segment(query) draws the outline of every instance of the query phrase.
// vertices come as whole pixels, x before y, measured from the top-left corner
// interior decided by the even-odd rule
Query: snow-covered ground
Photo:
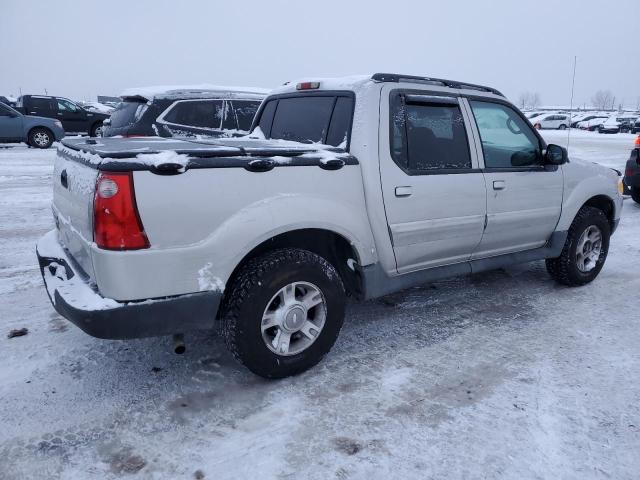
[[[34,254],[35,240],[53,226],[49,208],[53,152],[17,146],[0,150],[0,479],[101,479],[128,476],[163,479],[199,478],[222,479],[424,479],[428,478],[581,479],[591,478],[636,479],[640,470],[640,207],[625,199],[621,227],[612,240],[609,259],[597,281],[577,290],[558,286],[548,278],[542,262],[440,282],[348,308],[347,320],[335,348],[319,366],[296,378],[270,382],[259,379],[235,363],[214,334],[187,335],[187,354],[174,356],[167,338],[107,342],[89,337],[53,312],[41,283]],[[623,169],[633,142],[633,135],[606,135],[572,131],[571,155]],[[550,142],[565,143],[567,132],[542,131]],[[27,336],[8,339],[5,333],[26,326]]]

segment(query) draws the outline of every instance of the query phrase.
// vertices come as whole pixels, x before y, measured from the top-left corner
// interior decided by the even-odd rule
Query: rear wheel
[[[29,132],[28,139],[28,144],[33,147],[43,149],[49,148],[52,144],[55,138],[52,132],[46,128],[35,128]]]
[[[559,130],[565,130],[567,128],[566,125],[562,124],[559,126]]]
[[[639,204],[640,204],[640,191],[635,189],[631,190],[631,197],[633,200],[635,202]]]
[[[345,306],[345,291],[341,280],[335,268],[323,258],[311,252],[299,249],[280,249],[250,261],[240,272],[232,283],[223,307],[222,328],[226,344],[235,357],[252,372],[266,378],[282,378],[300,373],[317,364],[333,346],[343,323]]]
[[[585,206],[577,214],[569,230],[562,253],[559,257],[546,260],[546,266],[549,273],[559,283],[570,286],[578,286],[586,284],[594,280],[602,269],[608,253],[610,232],[609,222],[602,210],[593,207]]]

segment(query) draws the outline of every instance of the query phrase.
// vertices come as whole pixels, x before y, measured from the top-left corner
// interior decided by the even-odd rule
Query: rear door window
[[[306,143],[320,143],[347,148],[351,126],[353,107],[353,98],[348,96],[328,95],[309,95],[307,96],[285,97],[268,101],[262,111],[258,125],[266,138],[282,139]]]
[[[42,111],[50,111],[54,110],[54,102],[52,98],[48,97],[31,97],[29,101],[31,109]]]
[[[186,100],[177,102],[174,105],[163,117],[165,122],[177,125],[197,127],[201,128],[220,129],[224,114],[223,100]]]

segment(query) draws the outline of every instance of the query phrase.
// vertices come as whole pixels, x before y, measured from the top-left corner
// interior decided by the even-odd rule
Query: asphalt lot
[[[272,382],[259,379],[236,364],[215,334],[186,335],[187,354],[175,356],[168,338],[108,342],[90,337],[55,314],[42,287],[34,252],[36,239],[53,227],[50,212],[52,163],[56,152],[14,146],[0,149],[0,423],[0,479],[189,478],[235,479],[246,478],[369,479],[376,478],[636,479],[640,470],[640,307],[640,207],[626,198],[621,226],[612,239],[609,258],[596,282],[576,290],[553,284],[541,262],[439,282],[348,308],[344,329],[331,354],[316,368],[295,378]],[[634,136],[575,132],[571,139],[571,157],[597,162],[623,170]],[[550,142],[565,143],[565,132],[542,132]],[[7,339],[9,329],[29,328],[27,336]]]

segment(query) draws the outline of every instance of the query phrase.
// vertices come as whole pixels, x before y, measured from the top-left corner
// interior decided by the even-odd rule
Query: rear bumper
[[[102,296],[92,287],[59,244],[56,230],[53,230],[39,240],[36,250],[42,276],[51,302],[56,311],[91,336],[107,339],[124,339],[167,335],[194,330],[211,329],[214,325],[215,319],[222,296],[221,292],[209,291],[177,296],[123,303]]]

